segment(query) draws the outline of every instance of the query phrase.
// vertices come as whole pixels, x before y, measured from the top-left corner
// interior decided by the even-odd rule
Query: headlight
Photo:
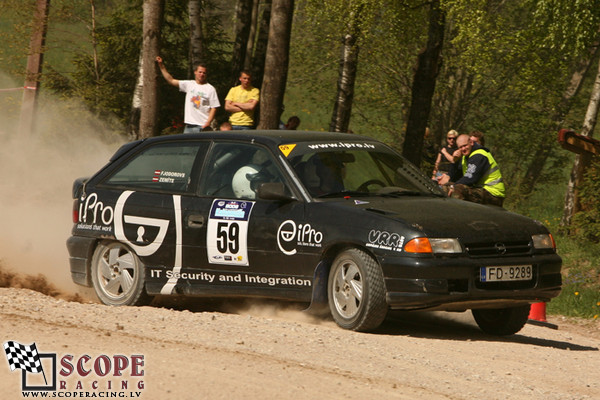
[[[556,245],[554,240],[551,234],[540,234],[536,235],[532,235],[533,245],[534,249],[556,249]]]
[[[462,248],[459,241],[457,239],[443,238],[432,238],[432,239],[420,237],[419,238],[415,238],[407,242],[404,247],[404,251],[411,253],[426,253],[443,254],[462,253]]]
[[[434,253],[462,253],[462,248],[459,241],[456,239],[451,239],[448,238],[444,239],[429,239]]]

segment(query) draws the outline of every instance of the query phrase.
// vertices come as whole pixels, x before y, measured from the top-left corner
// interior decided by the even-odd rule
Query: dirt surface
[[[597,322],[580,322],[555,318],[548,320],[559,326],[557,330],[528,324],[519,334],[504,338],[491,337],[479,331],[469,313],[392,313],[378,332],[367,334],[341,330],[332,321],[315,319],[295,309],[283,309],[273,302],[246,307],[240,304],[205,304],[202,310],[194,302],[175,309],[163,307],[115,308],[93,303],[67,301],[27,289],[1,288],[0,293],[0,331],[3,342],[14,340],[28,345],[35,341],[39,353],[56,353],[59,360],[66,354],[73,355],[75,360],[86,354],[94,359],[101,355],[143,355],[143,377],[99,377],[92,374],[86,378],[68,376],[62,395],[75,392],[78,397],[111,392],[151,399],[232,399],[316,399],[415,399],[600,399],[600,327]],[[3,399],[21,399],[21,370],[11,372],[5,360],[0,367],[0,392]],[[116,386],[127,380],[127,391],[106,390],[109,379]],[[95,379],[98,389],[90,388]]]

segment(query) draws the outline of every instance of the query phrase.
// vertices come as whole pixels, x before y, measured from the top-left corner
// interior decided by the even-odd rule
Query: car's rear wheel
[[[98,297],[104,304],[117,306],[126,305],[134,306],[147,304],[151,301],[151,297],[146,294],[144,285],[145,279],[144,265],[130,248],[119,242],[101,242],[97,247],[92,258],[91,273],[93,287]]]
[[[516,307],[495,309],[473,309],[472,312],[474,318],[480,328],[485,332],[489,334],[503,336],[511,335],[520,331],[527,322],[530,308],[531,307],[528,305]]]
[[[349,249],[339,254],[334,261],[329,274],[328,291],[329,307],[335,322],[343,328],[358,331],[369,331],[377,328],[385,319],[388,309],[385,297],[385,287],[383,273],[378,263],[373,258],[363,251],[358,249]]]

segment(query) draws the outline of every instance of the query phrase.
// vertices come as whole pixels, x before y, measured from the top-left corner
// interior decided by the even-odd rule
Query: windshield
[[[347,195],[388,196],[411,195],[440,195],[441,192],[436,184],[420,172],[416,167],[383,144],[375,142],[371,143],[364,143],[360,145],[342,142],[329,144],[319,143],[305,143],[297,145],[288,157],[295,171],[305,187],[313,197],[331,197]]]

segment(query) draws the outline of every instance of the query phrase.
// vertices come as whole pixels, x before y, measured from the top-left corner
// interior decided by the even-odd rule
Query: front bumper
[[[542,255],[515,257],[476,258],[460,257],[401,257],[385,258],[380,260],[384,274],[387,294],[386,298],[390,308],[402,310],[430,310],[461,311],[474,308],[495,308],[516,306],[536,302],[549,301],[560,293],[562,281],[560,270],[563,261],[557,254]],[[526,281],[494,282],[481,282],[479,275],[481,266],[509,266],[512,265],[533,265],[533,279]]]

